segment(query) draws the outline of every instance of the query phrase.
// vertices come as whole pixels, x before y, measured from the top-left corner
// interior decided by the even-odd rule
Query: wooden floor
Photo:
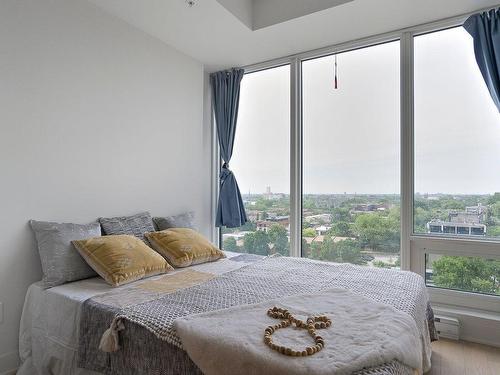
[[[443,339],[432,344],[433,349],[432,360],[432,369],[425,375],[500,375],[500,348],[496,348],[478,344],[462,341],[454,341]]]

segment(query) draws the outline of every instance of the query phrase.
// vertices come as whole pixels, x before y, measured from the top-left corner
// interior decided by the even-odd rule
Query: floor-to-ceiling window
[[[500,127],[498,110],[493,103],[475,60],[472,37],[461,27],[419,35],[414,38],[415,102],[414,233],[439,238],[482,240],[500,238]],[[430,286],[493,294],[500,294],[500,262],[482,257],[447,255],[434,250],[426,253],[426,281]]]
[[[223,250],[266,255],[277,253],[289,255],[290,216],[290,65],[276,67],[245,74],[241,83],[238,121],[233,156],[230,165],[236,176],[249,220],[247,224],[238,228],[221,228]]]
[[[400,92],[399,41],[393,41],[302,62],[303,164],[302,225],[302,255],[309,258],[390,268],[400,266]]]
[[[500,307],[500,171],[500,116],[490,96],[475,60],[472,39],[460,25],[464,18],[426,25],[278,60],[290,63],[276,68],[271,61],[267,70],[250,70],[243,80],[235,151],[231,165],[239,182],[250,220],[243,228],[222,229],[222,246],[227,250],[264,254],[281,253],[329,261],[388,268],[401,268],[414,271],[425,277],[433,301],[442,301],[445,295],[450,305],[494,311]]]

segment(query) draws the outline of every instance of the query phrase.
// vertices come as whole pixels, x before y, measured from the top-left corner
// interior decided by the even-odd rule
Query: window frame
[[[317,55],[306,53],[298,58],[300,74],[298,83],[300,95],[298,99],[300,102],[300,122],[298,125],[300,128],[300,166],[298,167],[300,170],[300,204],[301,202],[300,210],[295,214],[298,216],[297,243],[300,244],[299,256],[302,257],[302,204],[303,196],[302,192],[303,178],[303,162],[304,158],[303,149],[303,141],[302,94],[302,63],[315,59],[372,47],[393,42],[400,42],[400,63],[401,65],[403,51],[402,46],[403,32],[396,33],[385,34],[349,43],[346,43],[336,47],[330,52],[326,49],[322,50],[321,54]],[[403,252],[403,212],[402,185],[403,181],[402,176],[403,150],[402,146],[403,118],[402,106],[401,105],[403,99],[402,92],[402,81],[403,77],[402,70],[402,66],[400,66],[400,175],[400,198],[401,222],[400,233],[401,237],[400,246],[400,260],[402,269],[409,270],[409,252]]]
[[[500,259],[500,239],[482,238],[455,238],[415,232],[413,223],[414,175],[414,37],[420,35],[460,26],[472,14],[491,9],[485,8],[466,14],[416,26],[293,55],[244,67],[245,74],[290,64],[290,191],[290,256],[301,257],[302,231],[303,130],[302,117],[302,62],[308,60],[358,49],[393,41],[400,40],[400,159],[401,243],[400,247],[401,269],[413,271],[425,277],[425,254],[431,252],[437,254],[477,256],[490,259]],[[478,294],[469,292],[428,287],[431,301],[438,304],[450,305],[492,311],[500,311],[500,296]],[[218,185],[218,173],[220,166],[220,159],[216,137],[214,122],[212,116],[213,158],[213,187],[212,218],[216,217]],[[216,229],[214,233],[214,241],[220,242],[220,231]]]

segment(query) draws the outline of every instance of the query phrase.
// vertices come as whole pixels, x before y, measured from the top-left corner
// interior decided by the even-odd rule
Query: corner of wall
[[[204,73],[203,86],[203,126],[205,153],[209,159],[209,173],[206,177],[209,182],[210,180],[210,195],[209,210],[210,214],[209,233],[211,242],[218,244],[218,230],[214,225],[215,221],[217,198],[218,187],[217,185],[218,181],[215,177],[218,173],[218,164],[215,156],[218,151],[216,135],[214,127],[212,111],[212,97],[210,87],[210,74],[205,69]]]

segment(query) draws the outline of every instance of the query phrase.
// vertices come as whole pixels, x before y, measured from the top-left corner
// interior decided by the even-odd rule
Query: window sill
[[[500,323],[500,313],[498,313],[476,309],[461,307],[445,305],[435,303],[437,304],[432,304],[435,313],[438,312],[444,315],[456,315],[465,316],[493,321]]]
[[[481,294],[454,290],[450,290],[433,287],[428,287],[427,289],[429,293],[431,304],[434,306],[442,306],[448,309],[453,309],[460,311],[469,316],[479,317],[489,315],[494,316],[500,323],[500,296]]]

